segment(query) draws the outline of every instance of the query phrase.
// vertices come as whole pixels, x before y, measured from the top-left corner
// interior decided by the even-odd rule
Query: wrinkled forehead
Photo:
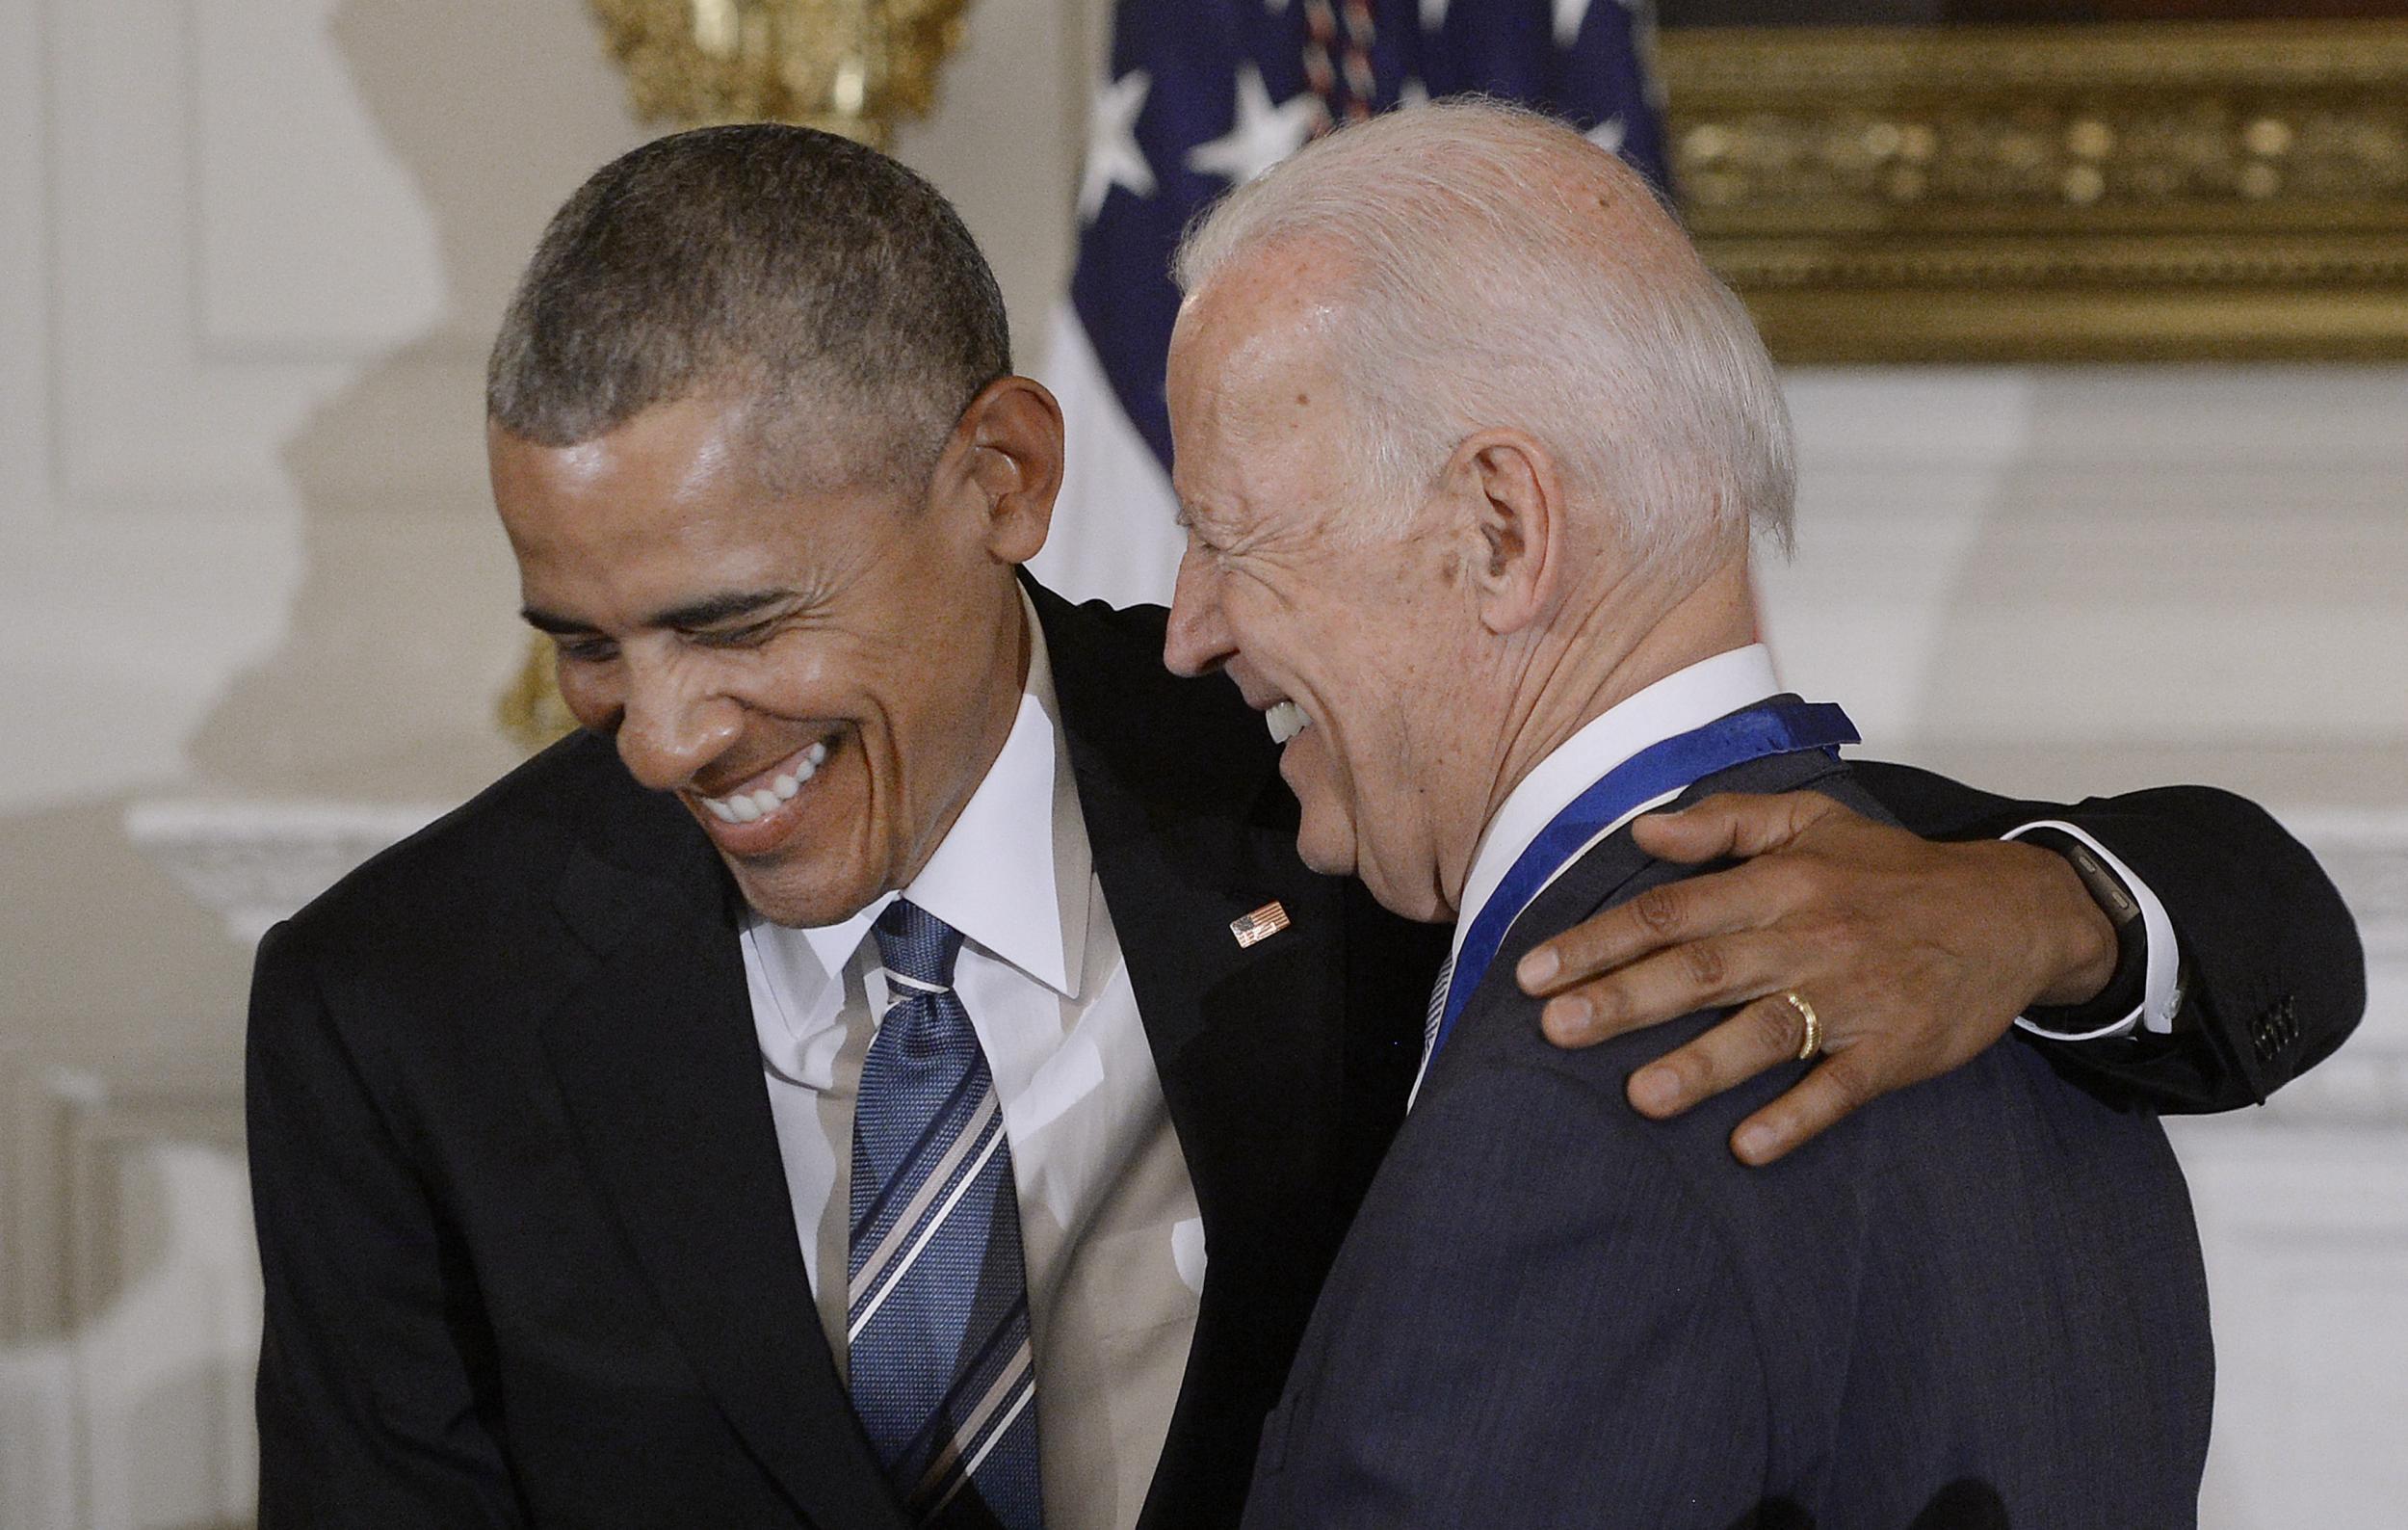
[[[1339,424],[1341,401],[1340,345],[1344,329],[1342,305],[1329,295],[1274,279],[1252,284],[1222,277],[1200,291],[1183,308],[1171,356],[1167,390],[1175,440],[1183,452],[1212,441],[1256,449],[1273,446],[1292,436],[1325,434]]]
[[[1353,457],[1343,448],[1352,421],[1345,405],[1322,306],[1276,301],[1266,307],[1203,310],[1172,380],[1173,486],[1187,517],[1214,542],[1253,544],[1265,537],[1287,541],[1314,533],[1345,489],[1341,464]]]
[[[657,408],[591,441],[554,448],[494,431],[489,447],[496,505],[525,582],[569,578],[629,588],[661,583],[793,582],[813,569],[825,570],[910,532],[895,492],[872,480],[830,489],[780,487],[760,469],[758,447],[735,411],[687,403]]]

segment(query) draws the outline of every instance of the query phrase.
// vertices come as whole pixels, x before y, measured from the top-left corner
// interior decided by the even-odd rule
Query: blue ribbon
[[[1614,768],[1557,814],[1513,863],[1468,930],[1457,957],[1430,1058],[1443,1046],[1519,913],[1541,891],[1553,875],[1603,831],[1641,805],[1723,771],[1761,758],[1819,749],[1830,751],[1861,740],[1856,728],[1838,705],[1781,699],[1751,706],[1645,749]]]

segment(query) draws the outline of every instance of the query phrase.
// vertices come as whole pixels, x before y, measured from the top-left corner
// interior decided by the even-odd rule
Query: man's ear
[[[1048,390],[1032,379],[1012,375],[988,383],[964,410],[929,488],[933,497],[954,499],[978,517],[987,551],[1001,564],[1019,565],[1034,557],[1044,545],[1063,469],[1063,430],[1060,407]]]
[[[1500,636],[1519,631],[1537,620],[1553,603],[1561,579],[1564,551],[1564,505],[1560,481],[1552,459],[1536,441],[1519,431],[1495,430],[1477,433],[1460,443],[1446,472],[1472,517],[1467,573],[1484,627]]]

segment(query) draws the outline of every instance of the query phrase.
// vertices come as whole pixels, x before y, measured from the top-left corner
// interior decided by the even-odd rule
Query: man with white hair
[[[1722,792],[1778,793],[1793,824],[1848,808],[1884,816],[1835,749],[1854,738],[1838,710],[1781,696],[1752,627],[1750,537],[1787,542],[1793,490],[1790,433],[1773,369],[1748,320],[1638,177],[1565,127],[1498,106],[1448,103],[1345,129],[1233,196],[1187,242],[1169,380],[1178,489],[1190,533],[1165,646],[1180,673],[1224,669],[1290,737],[1280,768],[1302,805],[1298,850],[1316,871],[1355,873],[1391,910],[1459,925],[1434,1004],[1414,1105],[1343,1246],[1261,1445],[1247,1526],[2178,1525],[2193,1521],[2212,1385],[2204,1279],[2185,1185],[2154,1115],[2075,1088],[2033,1047],[1994,1047],[1961,1070],[1881,1100],[1768,1169],[1742,1169],[1724,1148],[1736,1124],[1799,1075],[1793,1064],[1659,1125],[1628,1111],[1625,1082],[1657,1044],[1622,1037],[1580,1052],[1549,1045],[1514,970],[1539,935],[1621,904],[1646,924],[1677,911],[1690,867],[1649,857],[1628,827],[1640,812]],[[1807,994],[1769,992],[1748,1011],[1812,1058],[1823,1024]]]

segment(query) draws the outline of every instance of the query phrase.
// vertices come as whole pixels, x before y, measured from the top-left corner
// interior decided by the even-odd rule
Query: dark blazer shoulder
[[[1905,1523],[1960,1470],[1986,1473],[2020,1523],[2180,1522],[2161,1512],[2196,1491],[2207,1409],[2205,1302],[2181,1178],[2152,1117],[2069,1090],[2028,1050],[1996,1047],[1957,1073],[1881,1100],[1767,1170],[1740,1166],[1726,1145],[1739,1121],[1803,1075],[1800,1063],[1772,1070],[1665,1122],[1639,1119],[1623,1096],[1630,1072],[1721,1018],[1706,1013],[1577,1052],[1553,1047],[1509,972],[1540,935],[1694,869],[1650,860],[1623,833],[1597,846],[1541,896],[1502,949],[1427,1079],[1343,1253],[1264,1449],[1264,1482],[1248,1525],[1449,1524],[1488,1504],[1500,1524],[1717,1525],[1800,1507],[1834,1523]],[[1725,774],[1696,790],[1819,790],[1877,814],[1837,761],[1803,755]],[[2109,1486],[2105,1465],[2067,1468],[2078,1440],[2126,1438],[2150,1469]],[[2013,1428],[1973,1441],[1963,1423],[2009,1419]]]
[[[1263,810],[1277,818],[1285,793],[1275,788],[1278,752],[1262,720],[1225,674],[1179,677],[1164,666],[1166,611],[1153,604],[1117,608],[1100,600],[1072,604],[1031,580],[1024,580],[1045,632],[1054,680],[1080,776],[1107,776],[1117,788],[1165,810],[1203,813]]]
[[[623,810],[631,805],[610,799],[644,794],[625,774],[607,740],[579,729],[519,765],[466,801],[342,876],[295,916],[305,929],[330,934],[346,926],[391,918],[406,904],[434,893],[447,902],[465,884],[491,886],[498,874],[522,884],[540,874],[542,865],[529,860],[529,850],[554,847],[553,862],[574,838],[568,827],[578,806]]]
[[[397,999],[412,994],[411,1012],[423,1017],[442,1014],[449,997],[473,997],[480,1012],[510,999],[533,1000],[572,974],[586,951],[645,902],[667,897],[714,921],[728,921],[732,886],[701,830],[671,797],[645,789],[626,773],[610,739],[580,729],[517,767],[467,802],[353,870],[271,935],[262,947],[262,965],[305,952],[326,952],[330,971],[342,984]]]

